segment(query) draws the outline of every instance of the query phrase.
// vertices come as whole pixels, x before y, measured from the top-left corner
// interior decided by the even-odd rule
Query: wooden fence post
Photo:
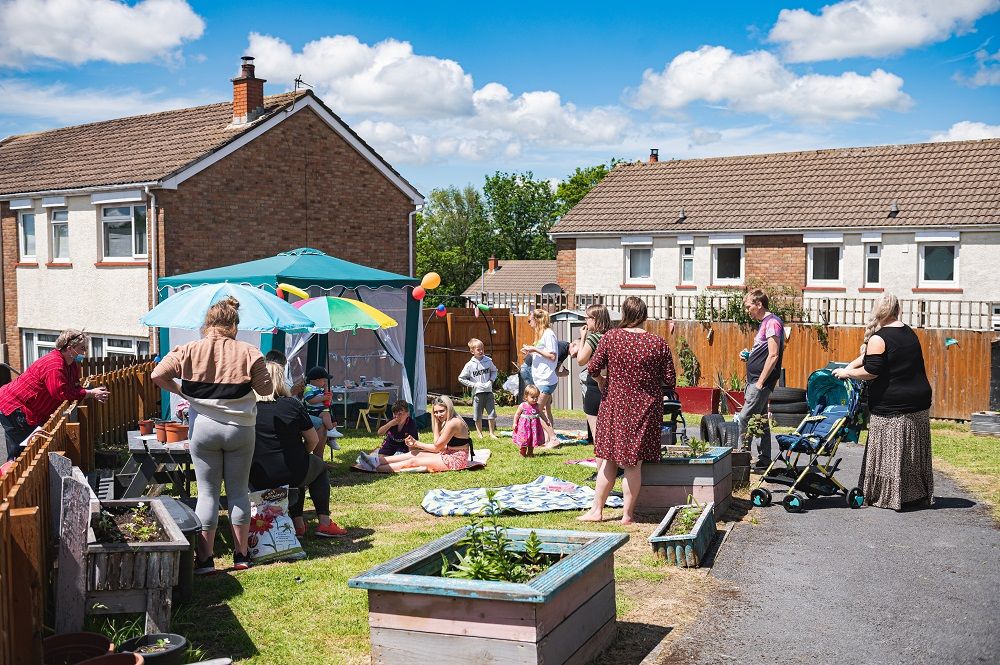
[[[60,634],[81,631],[84,623],[86,589],[86,559],[87,533],[90,517],[90,487],[71,476],[63,480],[57,586],[56,585],[56,632]]]
[[[18,600],[18,608],[10,618],[14,651],[13,662],[27,665],[42,662],[42,640],[44,616],[43,555],[44,527],[41,523],[41,512],[38,506],[27,508],[17,508],[9,510],[11,534],[11,575],[12,596]]]
[[[81,423],[65,423],[67,433],[68,443],[66,452],[72,462],[81,468],[84,472],[90,472],[93,468],[93,460],[87,460],[81,435]]]

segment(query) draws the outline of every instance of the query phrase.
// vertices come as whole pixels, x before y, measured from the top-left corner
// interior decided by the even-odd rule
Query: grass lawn
[[[380,440],[347,430],[332,478],[332,517],[351,532],[342,539],[305,538],[308,560],[264,565],[249,570],[196,579],[193,602],[181,609],[173,627],[203,649],[207,657],[230,656],[245,663],[369,663],[369,644],[366,592],[347,588],[348,578],[466,524],[466,518],[438,518],[425,513],[419,505],[426,491],[433,488],[455,489],[524,483],[544,473],[582,484],[594,470],[564,461],[592,456],[592,448],[577,445],[538,453],[534,459],[521,459],[510,439],[476,441],[476,446],[493,450],[489,466],[481,471],[434,474],[375,475],[347,471],[358,452],[376,448]],[[653,556],[646,539],[662,516],[649,516],[649,522],[625,527],[616,521],[586,526],[587,530],[628,532],[632,538],[616,556],[617,599],[621,628],[616,646],[601,662],[637,663],[665,634],[695,616],[698,591],[711,582],[703,571],[668,567]],[[576,512],[558,512],[507,518],[507,525],[520,527],[581,529]],[[218,566],[231,565],[231,552],[228,541],[216,548]],[[306,518],[311,516],[312,501],[306,500]],[[621,510],[608,510],[608,517],[620,517]]]
[[[933,462],[936,468],[949,474],[978,498],[989,505],[995,518],[1000,521],[1000,441],[996,437],[971,435],[968,425],[948,421],[932,422],[932,442]]]

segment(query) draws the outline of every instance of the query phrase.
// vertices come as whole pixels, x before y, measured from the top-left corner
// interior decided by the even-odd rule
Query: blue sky
[[[258,75],[268,79],[267,95],[287,91],[298,73],[343,118],[426,195],[434,186],[481,184],[487,172],[532,170],[537,177],[559,179],[581,167],[617,158],[644,159],[654,146],[664,159],[1000,136],[1000,0],[847,0],[832,2],[589,3],[213,2],[174,0],[0,0],[0,30],[7,42],[0,54],[0,136],[228,99],[241,54],[256,55]]]

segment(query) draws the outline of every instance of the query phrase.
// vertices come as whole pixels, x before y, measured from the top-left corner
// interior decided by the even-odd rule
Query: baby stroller
[[[812,372],[807,383],[807,402],[811,411],[801,422],[794,433],[775,436],[779,450],[750,495],[754,506],[766,507],[772,503],[771,491],[762,486],[764,482],[781,484],[789,487],[781,503],[787,512],[802,512],[804,499],[800,492],[812,500],[821,496],[844,495],[849,507],[853,509],[861,507],[865,501],[862,492],[857,486],[849,490],[834,477],[841,460],[833,460],[841,441],[857,441],[864,424],[861,382],[852,379],[838,380],[828,368]]]
[[[671,389],[663,389],[663,409],[664,421],[662,428],[661,445],[676,445],[678,438],[685,446],[688,441],[686,430],[686,422],[683,415],[681,402],[675,391]]]

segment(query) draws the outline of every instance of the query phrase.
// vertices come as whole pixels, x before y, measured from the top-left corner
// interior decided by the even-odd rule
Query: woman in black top
[[[868,403],[871,414],[867,443],[859,485],[864,493],[866,503],[879,507],[901,510],[905,504],[929,506],[933,496],[933,479],[929,414],[932,397],[932,390],[927,377],[919,340],[913,330],[898,320],[900,305],[895,296],[885,293],[876,303],[867,325],[862,355],[845,368],[833,371],[838,378],[852,377],[869,381]]]
[[[329,513],[330,484],[326,466],[322,459],[310,453],[320,444],[319,437],[301,401],[291,397],[284,376],[284,367],[275,362],[268,362],[266,366],[274,386],[274,394],[267,396],[257,395],[257,407],[254,454],[250,472],[250,485],[257,490],[269,489],[286,485],[300,488],[297,499],[288,509],[295,524],[296,536],[305,536],[306,527],[303,515],[305,486],[308,486],[319,522],[315,535],[325,537],[344,535],[347,531],[330,520]]]

